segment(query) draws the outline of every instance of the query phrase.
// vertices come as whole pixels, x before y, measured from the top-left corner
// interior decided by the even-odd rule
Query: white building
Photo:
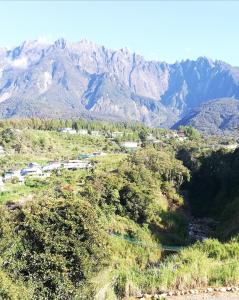
[[[40,167],[38,166],[30,166],[30,163],[27,168],[22,169],[20,174],[23,176],[39,176],[37,175],[41,176],[42,175],[42,171]]]
[[[92,132],[91,130],[91,135],[94,136],[100,136],[101,135],[100,131],[93,130]]]
[[[61,127],[60,132],[65,133],[71,134],[75,134],[78,132],[74,129],[70,128],[62,128]]]
[[[123,142],[120,144],[122,148],[123,147],[129,149],[136,149],[138,147],[138,143],[136,142],[126,141],[128,142]]]
[[[4,182],[10,181],[14,178],[16,178],[20,181],[18,182],[24,182],[24,179],[22,175],[21,176],[21,171],[9,171],[5,172],[5,173],[2,179],[3,179]]]
[[[162,136],[165,136],[163,137],[167,139],[176,138],[179,136],[177,132],[173,131],[166,133]]]
[[[79,131],[78,129],[78,134],[83,135],[88,135],[88,130],[84,129],[80,129]]]
[[[28,164],[28,168],[33,168],[33,167],[37,168],[41,168],[40,164],[39,164],[35,162],[31,162]]]
[[[112,138],[122,137],[123,136],[123,132],[112,132],[111,135]]]
[[[43,172],[53,171],[59,169],[60,169],[62,164],[59,162],[49,162],[47,165],[42,168]]]
[[[76,160],[72,160],[68,161],[69,162],[63,164],[63,168],[66,169],[71,170],[82,169],[86,169],[91,167],[91,163],[86,161]]]
[[[146,141],[149,143],[155,144],[160,143],[160,140],[159,140],[151,134],[146,137]]]

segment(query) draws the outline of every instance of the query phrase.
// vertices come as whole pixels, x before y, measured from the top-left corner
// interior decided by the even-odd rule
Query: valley
[[[239,300],[239,46],[237,41],[239,24],[239,1],[181,1],[150,1],[140,0],[114,1],[60,0],[48,1],[2,0],[0,4],[1,17],[0,22],[0,300],[235,300]]]
[[[4,120],[0,122],[0,141],[1,149],[0,164],[2,179],[0,195],[0,247],[1,278],[0,291],[12,299],[18,299],[19,295],[17,291],[21,289],[21,299],[99,299],[129,299],[144,295],[163,295],[164,291],[174,291],[204,289],[209,287],[238,286],[238,221],[237,214],[238,160],[237,137],[205,137],[191,127],[182,127],[177,131],[147,127],[138,123],[125,123],[79,120],[54,120],[24,119],[20,120]]]

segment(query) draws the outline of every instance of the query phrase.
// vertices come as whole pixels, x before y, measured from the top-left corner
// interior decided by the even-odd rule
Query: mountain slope
[[[174,128],[178,128],[181,125],[190,125],[198,129],[203,132],[211,134],[220,134],[224,132],[227,133],[231,131],[235,130],[239,128],[239,101],[235,99],[231,98],[223,98],[219,99],[215,99],[204,104],[200,107],[194,110],[181,120],[174,125]]]
[[[70,43],[63,39],[59,39],[53,43],[43,43],[39,41],[30,41],[10,50],[4,48],[0,48],[0,117],[4,118],[33,116],[44,117],[59,117],[64,118],[85,116],[93,118],[117,120],[133,120],[143,122],[152,126],[170,127],[183,118],[187,117],[191,111],[207,101],[219,98],[232,97],[239,100],[239,68],[231,66],[221,61],[211,61],[203,56],[195,61],[188,60],[171,64],[163,62],[147,61],[141,56],[130,52],[126,49],[122,49],[115,51],[85,40],[75,43]]]

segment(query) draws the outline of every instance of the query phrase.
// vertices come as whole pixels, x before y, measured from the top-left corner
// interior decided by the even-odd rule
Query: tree
[[[120,192],[120,201],[124,209],[126,215],[127,215],[133,220],[138,223],[142,224],[150,220],[150,218],[152,215],[151,207],[153,202],[151,197],[146,193],[143,193],[138,186],[132,183],[130,185],[130,183],[126,185],[125,185]]]
[[[200,135],[199,131],[194,128],[191,126],[180,126],[179,129],[179,131],[181,131],[185,133],[188,138],[192,140],[200,138],[201,135]]]
[[[1,215],[0,225],[1,239],[0,252],[3,258],[2,268],[14,279],[22,279],[33,285],[35,298],[39,299],[41,298],[48,299],[71,299],[83,283],[86,282],[103,267],[109,258],[107,248],[107,237],[100,222],[96,212],[90,204],[83,200],[77,199],[56,199],[55,198],[45,199],[30,203],[27,207],[22,207],[14,213],[3,211]]]

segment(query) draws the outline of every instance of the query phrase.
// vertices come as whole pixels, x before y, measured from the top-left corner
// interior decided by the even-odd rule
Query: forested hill
[[[191,116],[191,111],[202,104],[214,99],[232,97],[239,100],[239,69],[221,61],[213,61],[205,57],[201,57],[196,60],[187,60],[170,64],[158,61],[148,61],[136,53],[132,53],[127,49],[113,50],[86,40],[75,43],[71,43],[63,39],[59,39],[52,43],[44,43],[40,41],[26,41],[14,48],[10,49],[0,48],[0,117],[5,118],[20,117],[63,118],[67,119],[81,117],[109,120],[126,121],[138,121],[156,127],[170,127],[179,121]],[[214,115],[208,114],[205,121],[208,125],[203,127],[204,130],[217,129],[223,130],[232,129],[231,124],[220,127],[216,121],[209,127]],[[192,124],[200,129],[200,122],[196,121]],[[235,110],[233,114],[238,114],[238,107],[234,105]]]

